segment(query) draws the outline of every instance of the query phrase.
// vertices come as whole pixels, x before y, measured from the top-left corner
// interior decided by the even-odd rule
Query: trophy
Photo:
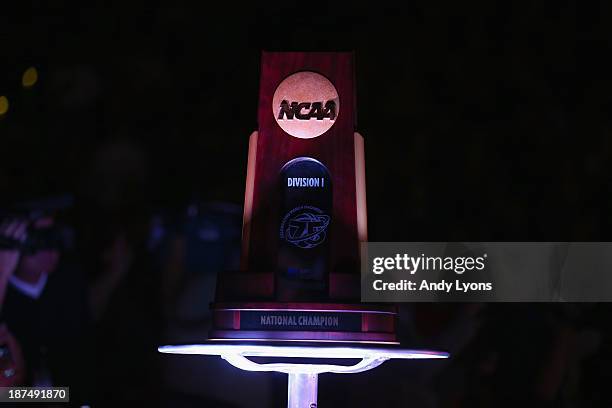
[[[363,136],[356,132],[356,106],[353,53],[346,52],[264,52],[262,56],[258,112],[258,130],[250,135],[244,207],[241,266],[239,271],[222,273],[218,275],[210,339],[215,340],[321,341],[349,342],[395,343],[396,308],[391,305],[360,304],[360,242],[367,241],[367,219]]]

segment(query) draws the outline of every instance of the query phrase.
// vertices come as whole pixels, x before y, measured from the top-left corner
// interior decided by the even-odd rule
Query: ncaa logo
[[[338,92],[332,83],[324,76],[315,72],[307,71],[302,71],[293,74],[284,79],[277,88],[273,96],[272,109],[275,119],[281,128],[291,136],[307,139],[320,136],[332,127],[339,113],[340,106]]]

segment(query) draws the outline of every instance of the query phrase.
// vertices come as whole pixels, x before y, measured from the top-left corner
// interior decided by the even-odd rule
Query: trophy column
[[[250,138],[244,213],[241,271],[220,274],[213,308],[214,322],[211,338],[237,339],[324,341],[395,342],[396,308],[391,305],[377,306],[360,304],[360,262],[359,243],[367,240],[367,229],[363,138],[356,132],[354,61],[352,53],[263,53],[262,57],[257,130]]]

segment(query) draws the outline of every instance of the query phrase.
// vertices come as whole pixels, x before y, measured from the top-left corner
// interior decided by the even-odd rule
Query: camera
[[[56,216],[58,212],[70,208],[73,204],[73,196],[65,195],[20,203],[4,210],[0,210],[0,222],[11,219],[18,220],[23,220],[28,222],[27,232],[25,240],[20,241],[13,238],[0,235],[0,249],[15,249],[26,255],[33,254],[42,250],[61,250],[71,248],[71,231],[66,227],[60,224],[56,221],[52,226],[39,228],[32,227],[38,219],[52,216]]]

